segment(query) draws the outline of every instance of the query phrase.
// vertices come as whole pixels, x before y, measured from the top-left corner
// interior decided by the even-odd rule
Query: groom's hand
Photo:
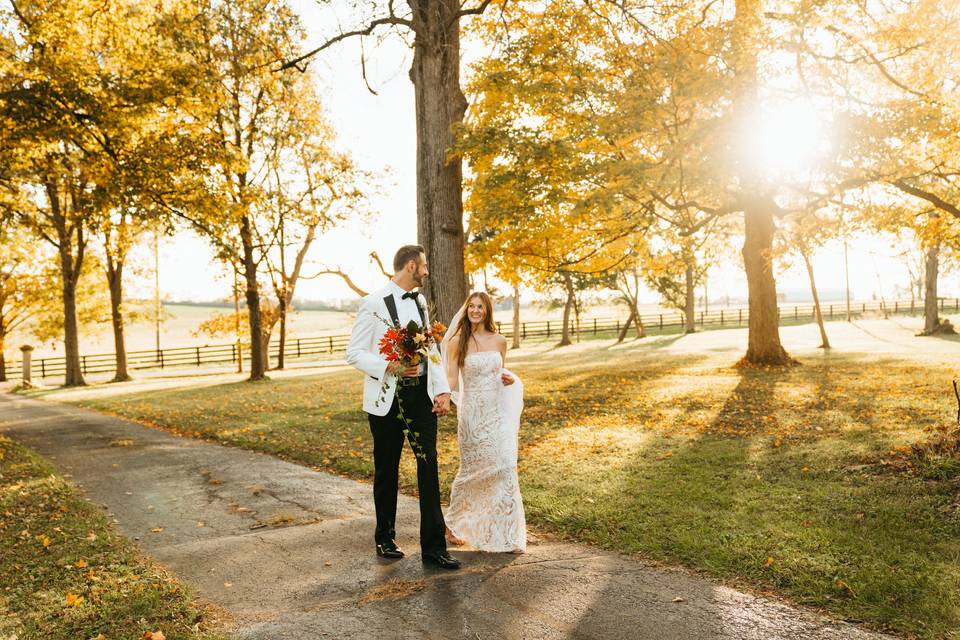
[[[420,372],[420,367],[417,365],[405,368],[399,361],[393,361],[388,363],[387,370],[388,373],[394,375],[401,375],[404,377],[418,377]]]
[[[433,412],[440,416],[446,415],[450,410],[450,393],[444,393],[435,397],[434,401]]]

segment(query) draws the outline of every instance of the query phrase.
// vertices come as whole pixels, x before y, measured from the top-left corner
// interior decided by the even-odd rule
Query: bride
[[[482,551],[524,553],[526,545],[525,517],[517,476],[517,452],[519,423],[523,402],[522,382],[505,368],[506,339],[495,330],[491,298],[484,292],[473,292],[455,316],[441,345],[448,377],[457,404],[460,467],[451,489],[451,500],[446,515],[448,541],[457,545],[468,544]]]

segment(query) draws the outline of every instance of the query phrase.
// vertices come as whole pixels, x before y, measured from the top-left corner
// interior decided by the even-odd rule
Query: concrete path
[[[415,499],[400,497],[398,542],[409,554],[399,562],[378,561],[372,550],[372,497],[369,485],[312,470],[260,454],[184,438],[86,410],[0,394],[0,431],[53,461],[64,474],[111,514],[120,530],[208,599],[232,613],[235,637],[246,640],[301,640],[313,638],[456,639],[744,639],[768,640],[875,639],[885,637],[714,584],[686,572],[651,568],[636,560],[578,545],[542,542],[532,544],[524,556],[454,552],[465,564],[456,574],[421,567],[416,539],[418,517]]]

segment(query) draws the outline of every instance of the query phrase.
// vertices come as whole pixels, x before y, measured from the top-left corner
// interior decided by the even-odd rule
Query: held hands
[[[432,412],[440,416],[444,416],[450,412],[450,393],[446,393],[435,396]]]
[[[515,380],[510,374],[506,373],[501,373],[501,381],[504,386],[508,386],[514,384]]]

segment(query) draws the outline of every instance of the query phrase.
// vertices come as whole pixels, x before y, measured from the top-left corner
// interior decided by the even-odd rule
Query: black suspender
[[[396,302],[392,293],[384,297],[384,301],[390,315],[391,320],[396,327],[400,325]],[[421,320],[421,324],[426,330],[426,320],[423,308],[419,305],[419,291],[414,299]]]

